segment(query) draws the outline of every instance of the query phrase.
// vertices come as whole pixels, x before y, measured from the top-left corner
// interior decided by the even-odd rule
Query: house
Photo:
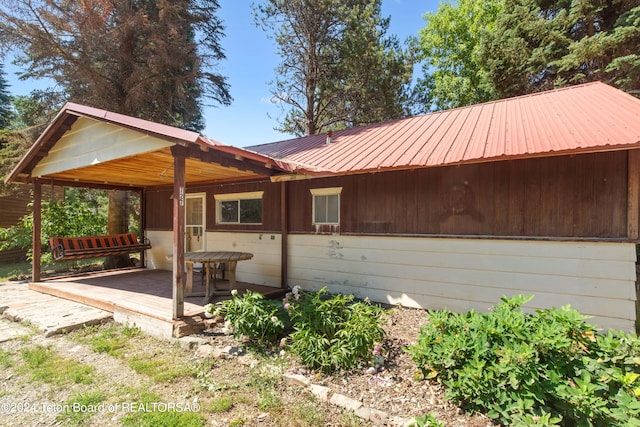
[[[154,246],[146,254],[147,268],[174,270],[174,317],[181,317],[184,251],[216,248],[254,253],[252,261],[238,264],[238,280],[276,287],[297,286],[314,290],[326,285],[333,292],[343,292],[381,302],[412,307],[487,310],[503,295],[534,294],[529,309],[568,305],[594,317],[592,321],[602,327],[632,330],[637,317],[636,254],[640,221],[640,100],[604,84],[593,83],[340,131],[243,148],[227,146],[194,133],[75,104],[67,104],[6,180],[33,184],[35,195],[44,184],[97,186],[141,191],[144,209],[143,230]],[[39,280],[38,266],[34,264],[34,280]]]

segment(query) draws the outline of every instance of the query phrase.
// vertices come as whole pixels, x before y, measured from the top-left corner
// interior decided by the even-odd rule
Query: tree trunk
[[[109,194],[109,202],[108,213],[107,232],[109,235],[113,234],[128,233],[129,202],[129,196],[127,191],[112,190]],[[106,269],[121,268],[131,266],[131,261],[128,254],[116,255],[105,257],[104,268]]]

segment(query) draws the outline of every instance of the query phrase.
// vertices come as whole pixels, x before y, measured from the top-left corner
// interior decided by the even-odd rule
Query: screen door
[[[185,230],[185,252],[192,252],[203,251],[206,249],[205,240],[205,194],[198,194],[196,195],[186,195]]]

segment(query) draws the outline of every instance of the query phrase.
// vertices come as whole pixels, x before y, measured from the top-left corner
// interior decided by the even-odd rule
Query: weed
[[[296,426],[317,426],[326,424],[324,413],[313,403],[303,403],[292,408],[292,419],[295,420]]]
[[[88,343],[94,352],[103,353],[116,357],[122,357],[122,349],[126,346],[128,338],[134,336],[129,333],[127,328],[123,328],[115,324],[111,324],[98,328],[92,327],[86,330],[85,333],[87,337],[84,341]]]
[[[64,402],[63,407],[65,411],[60,413],[57,418],[58,420],[70,425],[84,425],[97,411],[98,405],[106,399],[103,393],[99,391],[93,391],[95,392],[84,393],[73,396],[70,400]]]
[[[21,351],[22,358],[26,363],[26,367],[34,380],[55,384],[66,383],[71,382],[79,384],[91,384],[93,381],[93,375],[94,367],[80,363],[72,359],[62,358],[52,349],[38,344],[36,347],[24,348]]]
[[[11,358],[11,354],[7,351],[3,349],[0,348],[0,365],[4,368],[8,368],[12,366],[13,362]]]
[[[225,412],[231,409],[234,405],[234,399],[230,396],[222,396],[215,398],[211,401],[207,407],[210,412],[215,413],[220,413]]]
[[[181,363],[177,363],[173,359],[165,357],[162,358],[155,355],[149,355],[144,354],[137,355],[128,360],[128,365],[136,372],[150,377],[157,382],[170,382],[180,377],[186,377],[193,376],[195,373],[193,366],[187,366]]]
[[[232,420],[231,421],[229,425],[231,427],[240,427],[245,425],[245,420],[242,416],[238,416],[240,417],[237,417]]]
[[[198,413],[186,410],[182,411],[158,409],[154,410],[154,404],[162,403],[161,397],[157,394],[144,389],[130,389],[128,394],[129,396],[129,401],[135,403],[141,410],[134,411],[129,413],[122,418],[121,423],[124,427],[154,427],[158,426],[165,427],[201,427],[206,425],[206,421],[204,417]]]

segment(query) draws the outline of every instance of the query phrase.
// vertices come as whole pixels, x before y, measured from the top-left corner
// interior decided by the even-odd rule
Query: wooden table
[[[184,259],[187,269],[187,274],[185,290],[185,294],[192,294],[193,282],[193,267],[194,263],[200,263],[204,265],[206,275],[205,299],[205,303],[209,302],[211,295],[210,281],[211,273],[211,266],[213,263],[214,281],[213,291],[215,291],[215,275],[217,272],[217,265],[221,263],[225,263],[229,282],[229,292],[235,288],[236,284],[236,272],[237,262],[243,260],[248,260],[254,257],[252,253],[225,251],[206,251],[204,252],[189,252],[184,254]]]

